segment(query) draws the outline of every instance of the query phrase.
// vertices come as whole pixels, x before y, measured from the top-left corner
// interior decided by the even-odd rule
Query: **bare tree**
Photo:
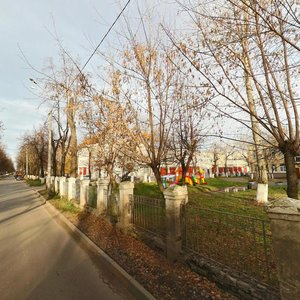
[[[42,97],[50,104],[50,108],[53,113],[53,118],[56,122],[57,126],[56,140],[52,142],[55,155],[60,153],[60,171],[61,175],[65,175],[67,173],[72,177],[76,177],[78,168],[77,161],[77,114],[82,102],[86,96],[86,91],[88,87],[87,78],[80,70],[77,64],[65,50],[61,49],[59,60],[60,65],[58,67],[50,60],[43,75],[40,79],[41,85],[43,86]],[[69,161],[69,167],[66,166],[66,161]],[[56,164],[55,165],[55,169],[57,169]]]
[[[21,147],[20,145],[17,161],[17,168],[26,171],[26,159],[28,164],[28,170],[29,174],[40,176],[44,178],[46,165],[48,149],[47,150],[48,140],[47,131],[45,125],[41,125],[39,129],[35,129],[31,132],[25,134],[22,138]]]
[[[6,152],[4,145],[0,143],[0,173],[10,172],[14,171],[14,167],[13,163],[11,159]],[[0,122],[0,141],[1,139],[3,129],[4,131],[4,126],[1,120]]]
[[[263,142],[267,142],[270,147],[275,147],[283,153],[286,165],[288,186],[287,193],[289,197],[298,198],[298,184],[294,158],[300,153],[299,134],[298,91],[296,82],[298,78],[297,67],[299,63],[298,29],[299,23],[297,2],[280,1],[255,1],[243,0],[239,1],[226,0],[222,1],[202,1],[199,5],[187,8],[197,26],[197,33],[201,40],[202,48],[197,48],[198,58],[198,64],[194,63],[188,51],[181,51],[196,68],[201,61],[202,68],[198,70],[214,90],[228,102],[226,110],[217,105],[217,109],[222,109],[224,114],[242,123],[253,131],[254,142],[258,148],[257,155],[258,163],[264,160],[260,147]],[[274,138],[274,144],[268,138],[271,134]],[[250,116],[250,124],[246,119],[246,115]]]
[[[220,146],[216,143],[215,142],[212,148],[213,160],[213,162],[212,171],[214,175],[215,176],[219,175],[218,172],[218,162],[220,161],[221,157],[221,151]]]
[[[235,145],[226,145],[222,150],[222,155],[224,158],[224,170],[225,176],[228,176],[228,162],[232,156],[233,156],[236,151],[236,149]]]
[[[14,171],[14,167],[13,163],[11,159],[6,152],[5,148],[1,143],[0,146],[0,174],[8,172],[9,173]]]
[[[38,130],[34,130],[32,136],[28,136],[27,144],[30,144],[33,148],[35,152],[38,159],[39,164],[39,176],[44,177],[45,177],[45,173],[46,157],[48,151],[47,150],[47,144],[48,140],[47,131],[45,126],[41,126]]]
[[[85,145],[89,142],[96,145],[95,150],[97,153],[93,159],[98,169],[106,172],[110,180],[111,189],[115,189],[116,185],[117,169],[123,168],[123,166],[130,165],[130,157],[125,155],[125,149],[131,148],[131,141],[133,136],[129,127],[132,120],[130,112],[121,104],[119,97],[120,93],[119,84],[119,72],[114,71],[109,74],[110,80],[110,84],[107,92],[102,94],[97,94],[95,90],[91,101],[85,103],[84,109],[81,113],[81,119],[87,129],[89,138],[86,140]]]
[[[144,41],[140,41],[137,35],[132,32],[128,26],[128,36],[127,43],[124,47],[119,55],[123,59],[119,64],[115,61],[115,67],[118,71],[120,75],[119,86],[120,91],[119,96],[119,101],[133,117],[130,126],[130,144],[123,149],[127,156],[134,160],[137,164],[149,166],[152,170],[161,192],[163,188],[160,171],[160,167],[167,154],[167,147],[171,130],[170,125],[173,121],[174,105],[173,95],[175,94],[174,83],[178,69],[172,62],[172,58],[175,53],[174,49],[168,49],[160,44],[159,37],[152,37],[149,32],[144,31]]]
[[[186,66],[181,62],[175,62],[182,72],[178,78],[176,85],[176,94],[173,96],[175,100],[174,121],[170,124],[171,128],[170,143],[169,149],[170,161],[176,161],[180,164],[182,171],[182,178],[185,178],[196,152],[204,138],[204,130],[207,129],[207,112],[204,108],[209,100],[204,91],[200,92],[200,88],[190,84],[194,80],[194,76],[189,68],[183,68]]]
[[[52,147],[52,160],[53,176],[65,176],[65,172],[66,158],[69,146],[69,129],[68,122],[63,122],[61,116],[63,113],[61,110],[61,105],[59,100],[57,100],[57,103],[53,106],[52,115],[54,122],[56,125],[56,130],[53,130]]]
[[[0,138],[1,140],[3,128],[4,126],[2,121],[0,119],[0,131],[1,135],[0,133]]]

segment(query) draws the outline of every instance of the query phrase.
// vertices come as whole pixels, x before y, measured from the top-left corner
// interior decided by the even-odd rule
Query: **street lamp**
[[[30,78],[28,79],[36,85],[38,85],[36,81],[32,78]]]
[[[28,145],[26,145],[25,156],[25,171],[26,179],[28,179],[29,172],[29,168],[28,153]]]

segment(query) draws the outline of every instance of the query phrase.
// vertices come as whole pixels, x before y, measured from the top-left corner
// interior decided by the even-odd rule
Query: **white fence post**
[[[167,243],[167,256],[171,261],[175,261],[178,259],[180,252],[182,248],[182,232],[180,216],[181,210],[181,204],[186,204],[188,200],[188,194],[186,186],[179,186],[175,185],[170,187],[164,191],[164,195],[166,203],[166,221]]]
[[[83,207],[88,203],[88,191],[90,180],[88,180],[84,179],[80,181],[80,207],[84,208]]]
[[[107,200],[108,194],[107,196],[108,188],[108,180],[106,179],[98,179],[97,184],[97,210],[100,214],[104,213],[107,209]]]
[[[71,199],[75,199],[76,196],[74,192],[74,187],[76,180],[76,178],[72,177],[70,178],[68,178],[68,200],[70,201]]]
[[[274,252],[277,265],[277,271],[280,284],[280,289],[281,299],[285,300],[300,299],[300,271],[299,267],[300,257],[300,201],[289,198],[278,200],[268,205],[268,215],[271,221],[271,228]]]
[[[55,177],[54,184],[54,190],[57,195],[59,192],[59,185],[60,177]]]
[[[55,182],[55,178],[56,177],[52,176],[50,178],[50,191],[54,192],[55,190],[54,184]]]
[[[59,194],[62,198],[63,197],[65,196],[64,185],[66,181],[66,178],[64,177],[60,177],[59,184]]]
[[[125,181],[127,182],[121,182],[119,186],[119,221],[118,225],[122,231],[126,233],[129,229],[131,226],[131,211],[129,206],[130,204],[130,195],[133,195],[134,183]]]

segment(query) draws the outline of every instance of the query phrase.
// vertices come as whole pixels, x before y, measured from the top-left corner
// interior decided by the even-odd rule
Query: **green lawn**
[[[77,207],[71,202],[64,198],[60,198],[60,196],[56,195],[49,200],[48,200],[54,207],[63,212],[68,212],[73,214],[77,214],[81,212],[81,209]]]
[[[41,186],[44,184],[42,184],[40,179],[33,180],[29,179],[27,179],[26,182],[29,186]]]
[[[157,198],[162,199],[163,197],[156,183],[135,183],[134,188],[134,194],[152,198]]]
[[[238,271],[244,272],[256,278],[260,281],[268,283],[274,286],[278,285],[271,239],[270,224],[264,206],[256,204],[256,190],[249,190],[234,192],[224,192],[224,188],[229,187],[247,186],[248,181],[247,178],[215,178],[213,179],[207,179],[207,184],[195,186],[188,186],[189,202],[184,209],[184,222],[185,226],[184,236],[186,249],[194,251],[230,267]],[[151,223],[151,215],[146,205],[137,205],[135,212],[137,221],[134,222],[139,226],[156,233],[161,229],[165,229],[157,224],[165,224],[157,221]],[[143,183],[135,184],[135,194],[155,198],[161,197],[161,194],[155,184]],[[269,186],[269,193],[270,199],[285,197],[286,193],[284,186]],[[155,214],[156,217],[161,214]]]
[[[223,179],[221,178],[208,178],[204,180],[208,183],[204,185],[198,185],[199,188],[205,188],[205,187],[209,190],[213,191],[221,189],[228,187],[239,186],[247,186],[248,178],[244,177],[236,178],[239,180],[237,181],[236,181],[230,178]]]
[[[206,184],[195,186],[188,186],[189,199],[189,203],[197,207],[223,211],[248,216],[265,219],[267,218],[265,210],[263,206],[257,204],[255,200],[256,194],[256,190],[250,190],[225,193],[223,188],[232,187],[247,186],[248,178],[238,178],[238,181],[228,178],[208,178]],[[163,198],[156,184],[150,183],[136,183],[135,185],[134,194],[155,198]],[[287,196],[286,195],[286,186],[269,186],[269,199],[271,200]]]

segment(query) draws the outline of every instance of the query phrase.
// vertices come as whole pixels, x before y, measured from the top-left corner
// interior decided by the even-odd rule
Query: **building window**
[[[281,164],[280,167],[280,172],[286,172],[286,168],[284,164]]]

